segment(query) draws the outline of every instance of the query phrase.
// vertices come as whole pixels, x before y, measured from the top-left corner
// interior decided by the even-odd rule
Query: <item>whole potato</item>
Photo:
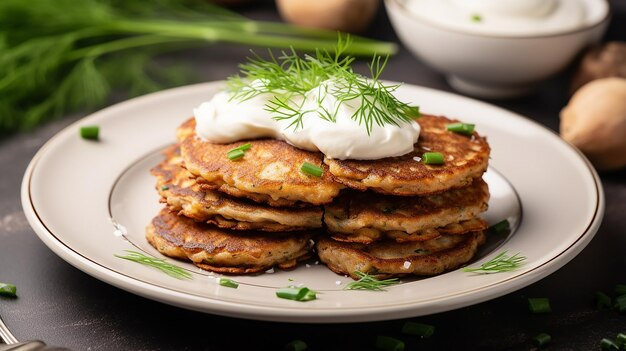
[[[609,42],[591,49],[582,57],[579,66],[572,79],[570,90],[572,94],[578,89],[587,83],[596,79],[612,77],[619,77],[626,78],[626,42]]]
[[[277,7],[284,20],[294,24],[309,27],[343,31],[356,33],[364,30],[371,21],[376,13],[379,6],[379,0],[276,0]]]
[[[579,89],[573,96],[568,104],[561,112],[560,134],[563,138],[577,147],[588,157],[598,170],[612,170],[626,166],[626,78],[602,78],[590,82]]]

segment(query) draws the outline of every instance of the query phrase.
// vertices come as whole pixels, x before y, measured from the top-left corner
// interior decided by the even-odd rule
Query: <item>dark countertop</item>
[[[606,213],[600,229],[590,244],[566,266],[544,279],[523,289],[487,302],[453,311],[416,318],[416,320],[436,326],[435,336],[425,340],[401,335],[400,331],[403,321],[325,325],[259,322],[214,316],[181,309],[136,296],[106,284],[76,269],[52,253],[37,237],[28,225],[20,204],[20,183],[28,162],[47,139],[82,115],[73,115],[26,134],[12,136],[0,141],[0,164],[5,164],[0,182],[0,280],[18,285],[19,299],[0,298],[0,315],[19,340],[41,339],[52,345],[68,347],[77,350],[181,350],[280,349],[293,338],[307,341],[310,350],[372,349],[376,335],[389,335],[405,340],[408,349],[435,350],[532,350],[532,337],[541,332],[550,333],[553,339],[549,350],[598,350],[601,338],[614,338],[618,332],[626,332],[626,315],[611,311],[597,311],[592,303],[595,291],[611,292],[615,284],[626,284],[626,170],[601,175],[606,197]],[[547,82],[533,95],[515,100],[490,102],[526,116],[554,130],[558,129],[558,113],[567,101],[568,76],[567,72]],[[186,59],[205,81],[222,79],[237,70],[237,64],[249,53],[246,48],[220,45],[169,56],[166,60]],[[450,91],[442,76],[425,66],[401,47],[399,54],[391,58],[383,78]],[[615,0],[615,16],[605,40],[626,40],[626,2]],[[526,297],[550,297],[554,312],[544,315],[533,315],[527,311]],[[397,41],[385,16],[381,13],[367,35]],[[271,8],[245,8],[242,12],[254,18],[278,18]],[[359,70],[366,66],[359,62]]]

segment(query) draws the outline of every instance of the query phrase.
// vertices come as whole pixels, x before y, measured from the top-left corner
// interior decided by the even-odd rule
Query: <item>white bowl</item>
[[[405,5],[406,0],[385,0],[385,5],[392,24],[397,34],[405,46],[428,65],[445,74],[450,85],[458,91],[471,95],[488,98],[503,98],[517,96],[527,93],[540,82],[564,69],[577,55],[582,49],[600,40],[605,32],[611,16],[611,9],[598,21],[578,29],[532,36],[492,35],[450,28],[413,13]]]

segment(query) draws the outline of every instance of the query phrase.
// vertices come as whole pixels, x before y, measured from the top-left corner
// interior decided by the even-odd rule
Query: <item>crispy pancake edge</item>
[[[418,141],[413,152],[407,155],[376,160],[337,160],[325,158],[324,163],[328,165],[330,172],[336,181],[354,189],[363,191],[368,189],[385,194],[407,196],[431,194],[469,185],[475,179],[480,177],[487,169],[490,151],[489,145],[484,137],[475,132],[470,137],[446,131],[446,124],[457,122],[442,116],[423,115],[417,120],[422,128]],[[444,165],[427,165],[413,158],[422,156],[424,152],[443,152],[445,159]]]
[[[319,237],[316,247],[320,260],[336,273],[349,275],[356,281],[359,277],[355,275],[355,271],[368,272],[379,278],[398,277],[409,275],[430,276],[439,274],[459,267],[470,260],[476,254],[478,247],[485,242],[485,235],[483,231],[479,231],[459,236],[455,235],[448,237],[458,241],[453,247],[429,254],[416,254],[399,258],[380,258],[363,249],[371,250],[371,246],[362,244],[338,242],[328,237]],[[415,245],[415,243],[393,243],[390,245]],[[430,241],[439,240],[446,237],[438,237]],[[406,267],[404,262],[410,262],[410,267]],[[388,245],[388,243],[369,245]],[[426,241],[421,246],[430,243]]]
[[[149,243],[164,255],[180,259],[189,260],[201,268],[207,268],[218,273],[243,274],[261,272],[274,266],[290,268],[298,261],[309,257],[312,246],[311,242],[315,232],[298,232],[291,235],[250,233],[238,232],[216,228],[206,224],[198,223],[177,215],[166,209],[162,209],[159,213],[146,228],[146,237]]]
[[[235,198],[217,191],[207,190],[197,183],[195,177],[181,166],[182,158],[178,156],[176,145],[164,150],[165,159],[151,170],[152,175],[156,177],[157,181],[156,188],[161,196],[162,202],[166,203],[171,210],[197,221],[212,223],[222,228],[228,228],[238,230],[291,231],[322,227],[322,208],[310,206],[299,208],[275,208],[253,202],[245,199]]]

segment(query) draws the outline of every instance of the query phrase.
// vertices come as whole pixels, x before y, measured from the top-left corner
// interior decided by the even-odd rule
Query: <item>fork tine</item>
[[[7,344],[14,344],[18,343],[17,339],[15,338],[8,328],[4,323],[1,317],[0,318],[0,339],[1,339]]]

